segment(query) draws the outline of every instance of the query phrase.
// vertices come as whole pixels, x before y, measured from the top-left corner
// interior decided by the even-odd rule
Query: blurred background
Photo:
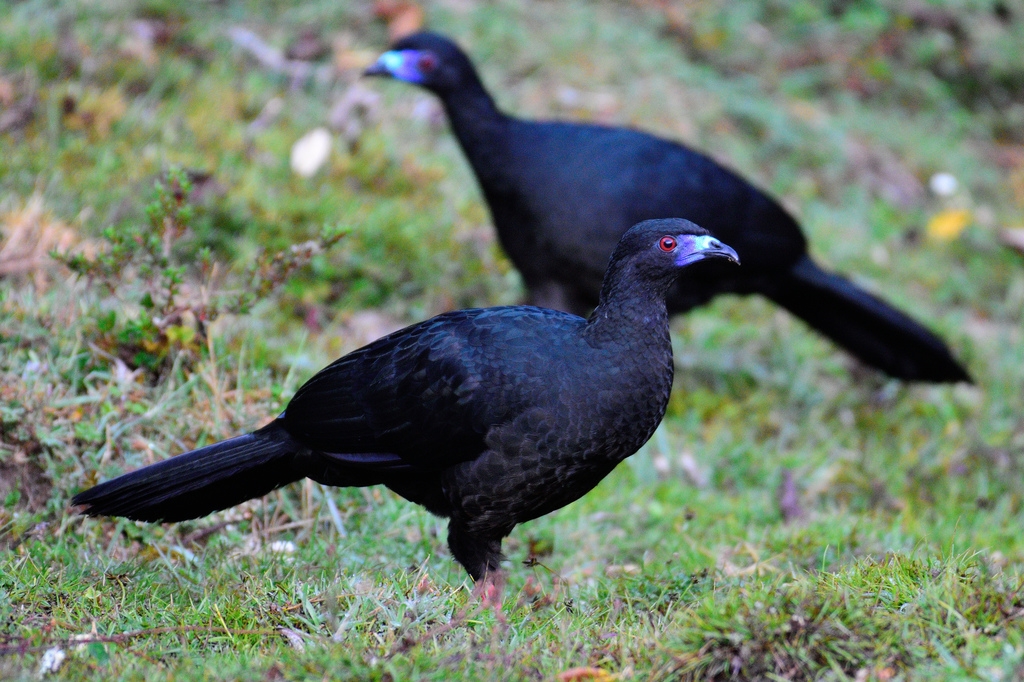
[[[672,323],[678,374],[669,415],[653,441],[579,504],[518,529],[506,545],[513,561],[543,555],[569,583],[641,573],[716,571],[726,580],[789,566],[831,571],[864,557],[904,552],[932,558],[969,550],[986,566],[1018,575],[1024,561],[1024,173],[1024,3],[940,0],[506,1],[117,2],[4,1],[0,6],[0,548],[12,557],[57,541],[73,543],[56,563],[72,563],[98,541],[115,560],[136,561],[151,547],[178,547],[194,529],[244,521],[236,530],[202,537],[222,549],[323,537],[332,550],[308,549],[326,568],[386,581],[390,566],[425,565],[438,580],[462,581],[442,546],[443,524],[381,490],[325,491],[309,483],[184,528],[140,527],[125,521],[82,522],[64,509],[71,494],[96,480],[260,425],[282,408],[299,384],[332,359],[396,328],[452,308],[516,303],[524,295],[520,279],[501,252],[473,177],[434,97],[412,86],[359,77],[395,37],[423,28],[449,34],[468,52],[502,110],[525,117],[579,119],[641,128],[700,149],[778,198],[801,222],[816,258],[896,304],[941,334],[975,377],[975,386],[908,386],[862,368],[783,311],[759,299],[725,297]]]

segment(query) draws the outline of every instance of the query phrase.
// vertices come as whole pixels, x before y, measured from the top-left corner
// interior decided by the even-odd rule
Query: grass
[[[166,527],[77,517],[66,509],[70,496],[95,480],[261,425],[317,367],[395,327],[453,307],[515,302],[522,286],[497,246],[471,175],[427,95],[402,84],[358,81],[359,68],[386,45],[386,26],[363,3],[285,3],[25,2],[0,15],[0,116],[25,104],[31,119],[0,134],[0,265],[18,225],[38,256],[64,239],[87,251],[103,248],[102,230],[139,230],[155,179],[172,166],[199,173],[191,228],[173,254],[186,268],[182,297],[199,296],[206,280],[192,264],[205,246],[222,265],[228,289],[263,249],[275,251],[340,226],[348,235],[248,314],[222,317],[190,353],[174,352],[158,374],[140,371],[98,332],[96,320],[108,311],[139,315],[140,272],[126,268],[119,298],[39,263],[0,280],[0,678],[33,678],[51,647],[66,654],[58,675],[65,678],[388,679],[1017,679],[1023,672],[1024,490],[1024,272],[1020,255],[1001,245],[998,231],[1024,223],[1024,69],[1014,56],[1024,34],[1024,6],[978,4],[816,3],[440,2],[423,4],[428,26],[452,33],[471,51],[503,108],[525,115],[574,117],[637,125],[705,149],[780,197],[801,219],[816,256],[920,317],[943,335],[971,368],[975,387],[910,386],[869,373],[764,300],[726,298],[674,322],[677,380],[668,416],[654,440],[581,501],[520,528],[506,542],[511,576],[502,628],[489,612],[474,614],[464,628],[391,655],[467,604],[467,579],[445,550],[443,523],[383,490],[325,490],[308,482],[195,522]],[[332,76],[298,85],[255,64],[225,37],[229,26],[245,26],[281,48],[310,26],[320,27],[331,49]],[[301,179],[287,165],[291,146],[353,92],[368,104],[350,145],[339,137],[321,173]],[[935,172],[952,172],[960,185],[952,196],[934,196],[926,185]],[[961,231],[943,236],[929,227],[957,211],[966,211]],[[273,97],[285,103],[278,117],[260,118]]]

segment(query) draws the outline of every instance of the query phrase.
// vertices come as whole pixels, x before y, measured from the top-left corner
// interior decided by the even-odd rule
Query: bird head
[[[655,271],[663,271],[674,275],[677,270],[703,260],[719,257],[739,265],[739,258],[735,250],[720,241],[703,228],[686,219],[673,218],[646,220],[631,227],[622,237],[612,259],[630,259],[646,265],[644,269]]]
[[[421,32],[404,37],[393,44],[389,50],[381,55],[375,63],[365,70],[363,75],[389,77],[416,84],[438,93],[455,90],[467,83],[478,80],[474,69],[469,59],[454,42],[438,34],[427,32]]]
[[[739,258],[735,250],[721,242],[706,230],[688,220],[674,218],[649,220],[636,224],[623,234],[612,256],[605,279],[601,299],[611,296],[613,291],[626,288],[664,296],[682,269],[698,262],[711,259],[721,259],[738,264]]]

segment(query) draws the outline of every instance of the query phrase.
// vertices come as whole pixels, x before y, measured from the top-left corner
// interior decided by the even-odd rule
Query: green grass
[[[125,295],[116,301],[58,271],[0,279],[0,678],[33,678],[46,649],[59,646],[67,655],[58,676],[74,679],[548,679],[584,665],[602,679],[1018,679],[1024,672],[1024,362],[1024,260],[999,244],[998,230],[1024,224],[1024,68],[1016,55],[1024,37],[1024,6],[932,2],[930,15],[895,3],[733,2],[729,3],[519,2],[424,4],[428,26],[452,33],[470,50],[503,108],[529,116],[567,116],[640,126],[705,149],[780,197],[801,219],[817,257],[921,318],[946,338],[977,379],[974,387],[904,386],[868,371],[761,299],[722,299],[673,323],[678,373],[668,416],[655,438],[582,501],[517,529],[505,543],[510,574],[503,627],[490,612],[474,613],[464,627],[391,655],[467,605],[470,585],[445,548],[445,524],[384,490],[327,490],[307,482],[198,521],[168,527],[76,517],[66,508],[71,495],[97,480],[260,425],[321,365],[392,328],[453,307],[513,303],[522,295],[519,279],[498,248],[472,177],[448,131],[433,124],[428,95],[400,83],[362,83],[379,97],[353,149],[337,140],[325,169],[309,180],[290,172],[288,152],[357,81],[359,66],[386,46],[386,28],[365,3],[44,2],[25,0],[0,12],[0,105],[36,98],[32,121],[0,135],[0,234],[42,205],[35,231],[60,228],[97,245],[102,229],[143,226],[154,180],[172,165],[210,173],[217,184],[196,201],[193,229],[175,253],[187,263],[204,245],[238,271],[262,248],[277,250],[341,225],[349,235],[251,314],[217,321],[205,349],[177,356],[159,377],[136,373],[96,336],[98,312],[136,300],[138,272],[124,272]],[[225,29],[240,24],[283,47],[306,26],[318,26],[346,65],[331,78],[295,87],[231,47]],[[971,212],[967,229],[951,240],[930,237],[928,220],[953,208]],[[140,44],[133,20],[168,21],[166,44]],[[954,173],[961,186],[952,197],[933,197],[926,181],[939,170]],[[789,472],[801,518],[785,522],[777,497]],[[286,102],[282,114],[260,130],[251,126],[273,96]],[[195,267],[187,274],[187,295],[201,282]]]

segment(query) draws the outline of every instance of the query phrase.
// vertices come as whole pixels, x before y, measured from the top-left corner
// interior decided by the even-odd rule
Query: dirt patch
[[[11,460],[0,461],[0,506],[8,510],[36,512],[42,510],[51,496],[53,487],[52,481],[38,464],[30,461],[20,461],[17,453]]]

